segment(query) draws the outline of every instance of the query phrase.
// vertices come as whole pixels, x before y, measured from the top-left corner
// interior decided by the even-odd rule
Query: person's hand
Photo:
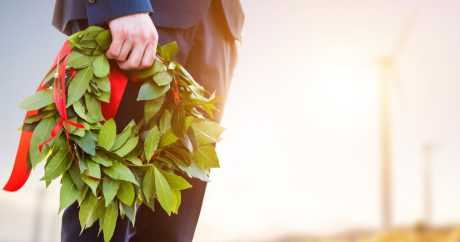
[[[147,13],[139,13],[120,17],[112,20],[108,23],[112,37],[112,42],[106,53],[107,58],[117,61],[121,69],[128,70],[142,69],[152,65],[155,57],[158,40],[158,33],[150,17]]]

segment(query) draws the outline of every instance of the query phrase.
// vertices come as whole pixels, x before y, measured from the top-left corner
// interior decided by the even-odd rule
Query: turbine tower
[[[387,230],[391,228],[393,221],[393,211],[392,166],[392,128],[391,130],[392,110],[391,106],[392,89],[394,82],[399,80],[399,72],[397,68],[398,60],[406,45],[413,28],[417,16],[418,8],[416,8],[406,20],[400,33],[392,49],[389,54],[381,56],[378,60],[379,77],[380,81],[379,85],[380,89],[379,97],[380,117],[379,123],[380,129],[380,156],[381,172],[380,176],[381,206],[381,223],[383,230]]]
[[[433,149],[433,144],[429,143],[425,143],[422,148],[423,155],[422,172],[422,180],[423,188],[422,192],[423,210],[423,222],[428,226],[432,224],[433,214],[433,201],[432,196],[433,192],[432,183],[432,171]]]

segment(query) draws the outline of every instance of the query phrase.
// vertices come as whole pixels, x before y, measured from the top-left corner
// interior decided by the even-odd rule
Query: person
[[[219,105],[220,111],[215,119],[221,121],[224,104],[230,85],[237,58],[237,50],[245,17],[239,0],[56,0],[53,21],[53,25],[60,31],[69,35],[90,25],[98,25],[108,27],[112,35],[112,42],[106,54],[124,70],[141,69],[151,65],[154,60],[157,45],[173,41],[178,43],[180,50],[176,58],[205,88],[219,96],[221,101]],[[118,219],[112,242],[192,242],[199,216],[207,183],[197,179],[186,177],[193,187],[183,191],[181,206],[177,215],[168,216],[163,210],[158,209],[154,212],[142,204],[137,210],[135,226],[131,225],[127,219]],[[74,203],[63,212],[61,235],[61,242],[93,242],[104,241],[97,224],[81,232],[78,216],[78,204]],[[136,82],[129,82],[116,117],[117,125],[120,129],[133,118],[137,120],[143,115],[142,103],[135,101],[140,85]],[[161,208],[156,201],[155,208]]]

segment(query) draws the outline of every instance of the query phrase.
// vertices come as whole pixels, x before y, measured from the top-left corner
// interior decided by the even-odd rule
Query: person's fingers
[[[153,63],[155,56],[155,50],[154,45],[155,44],[151,43],[150,44],[149,43],[145,49],[142,60],[140,66],[140,68],[145,68],[150,67]]]
[[[153,55],[154,59],[156,58],[156,54],[158,43],[158,35],[156,34],[155,36],[152,45],[153,43]]]
[[[116,60],[122,62],[126,61],[127,58],[133,47],[132,41],[128,39],[126,39],[123,44],[121,48],[121,50]]]
[[[142,60],[143,54],[146,47],[146,45],[138,44],[136,44],[129,55],[128,59],[127,60],[123,62],[119,62],[119,64],[120,68],[126,70],[135,69],[139,69],[140,64]]]
[[[112,38],[112,42],[109,48],[106,53],[106,56],[110,59],[117,59],[119,55],[124,41],[126,36],[119,31],[117,30],[111,30]]]

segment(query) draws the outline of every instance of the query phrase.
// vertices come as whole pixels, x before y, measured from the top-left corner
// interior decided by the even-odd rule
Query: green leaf
[[[60,190],[60,204],[59,211],[61,211],[65,208],[69,206],[77,200],[79,195],[79,191],[75,186],[69,174],[65,174],[62,178],[61,182],[62,184]]]
[[[92,32],[99,33],[103,31],[108,31],[102,27],[96,25],[92,25],[88,27],[82,31],[85,34],[94,33]]]
[[[131,135],[132,133],[132,129],[135,125],[135,124],[134,120],[131,120],[125,127],[119,135],[118,134],[111,149],[111,150],[115,150],[119,149],[122,145],[124,145]]]
[[[182,108],[177,108],[174,113],[171,120],[171,127],[173,131],[176,135],[177,137],[181,137],[181,138],[185,137],[187,130],[186,124],[187,125],[185,121],[186,121],[186,114],[184,109]]]
[[[178,190],[173,190],[173,193],[176,201],[176,205],[172,211],[173,213],[178,214],[179,209],[181,202],[181,192]]]
[[[190,163],[192,163],[191,162],[181,158],[178,154],[174,153],[175,149],[180,148],[176,146],[174,146],[169,149],[164,149],[162,153],[161,154],[161,159],[165,159],[168,163],[182,164],[186,165]]]
[[[86,160],[82,159],[81,158],[78,162],[80,173],[84,173],[88,168],[86,162]]]
[[[86,227],[91,227],[94,222],[95,222],[97,218],[96,214],[98,202],[96,197],[91,194],[87,194],[85,199],[82,202],[79,209],[79,219],[82,232]]]
[[[169,61],[178,53],[179,49],[179,48],[176,42],[174,41],[167,43],[159,47],[158,48],[158,54],[166,60]]]
[[[99,164],[88,159],[87,161],[86,159],[86,163],[88,167],[88,168],[85,174],[93,178],[101,179],[101,170]]]
[[[101,232],[106,208],[104,204],[104,199],[100,198],[98,198],[97,204],[96,211],[94,216],[99,220],[99,230],[98,235]]]
[[[120,186],[120,182],[118,181],[113,180],[107,177],[104,177],[103,184],[103,194],[105,202],[105,205],[106,207],[112,202],[116,195]]]
[[[193,153],[194,148],[193,146],[193,142],[190,135],[186,134],[188,135],[185,135],[185,136],[181,138],[181,142],[184,147],[185,147],[188,152]]]
[[[95,121],[101,121],[104,119],[102,114],[101,107],[101,106],[98,100],[90,94],[86,93],[84,96],[85,98],[85,102],[88,112],[88,116],[92,118]]]
[[[68,39],[72,48],[78,48],[79,46],[78,42],[80,41],[82,35],[81,32],[76,32],[74,33],[68,37]]]
[[[161,138],[160,145],[160,147],[164,147],[172,144],[176,142],[178,139],[173,132],[172,129],[169,129],[166,133],[165,132]]]
[[[90,41],[95,40],[97,35],[102,32],[108,30],[106,30],[102,27],[94,25],[92,25],[81,31],[77,33],[80,33],[79,37],[80,41]]]
[[[167,155],[167,157],[176,163],[179,163],[187,165],[191,164],[193,162],[192,157],[193,153],[192,153],[185,148],[182,144],[177,143],[169,148],[164,150],[164,155]]]
[[[39,91],[35,92],[32,96],[27,97],[24,99],[19,103],[19,107],[27,111],[36,110],[44,107],[53,103],[53,91],[50,89],[46,89]]]
[[[24,124],[32,124],[40,121],[43,119],[49,118],[50,117],[55,116],[56,112],[54,110],[52,111],[43,111],[46,109],[44,109],[39,112],[39,113],[32,116],[29,116],[24,119]],[[51,106],[46,106],[49,107]]]
[[[130,153],[137,145],[139,140],[139,137],[137,136],[135,136],[128,139],[128,140],[122,147],[115,151],[115,155],[116,154],[121,157],[123,157]]]
[[[92,62],[92,58],[91,56],[85,55],[78,51],[74,50],[73,50],[70,55],[67,64],[68,66],[77,69],[81,69],[89,66]]]
[[[162,96],[169,90],[170,86],[171,85],[159,86],[151,82],[144,82],[141,86],[137,97],[137,101],[141,101],[150,100],[158,98]]]
[[[94,195],[97,195],[97,189],[100,183],[100,180],[98,179],[93,178],[85,175],[81,175],[81,178],[84,183],[88,185]]]
[[[167,69],[171,70],[175,70],[177,66],[175,62],[171,61],[172,62],[169,62]]]
[[[191,86],[188,87],[194,87],[198,93],[199,94],[204,93],[205,91],[204,87],[202,86],[194,80],[193,76],[181,65],[179,63],[175,63],[178,68],[175,69],[179,69],[180,74]]]
[[[109,47],[112,40],[111,41],[111,36],[110,31],[106,30],[99,32],[95,39],[97,43],[101,48],[103,50],[107,50]]]
[[[108,175],[110,177],[116,180],[120,180],[130,182],[135,184],[138,185],[138,183],[134,175],[131,170],[120,162],[115,162],[111,167],[105,168],[103,169],[104,173]]]
[[[159,122],[159,128],[160,130],[163,134],[171,128],[172,113],[168,110],[165,110],[162,115]]]
[[[90,132],[86,132],[84,136],[80,138],[73,138],[73,139],[78,146],[86,153],[91,155],[95,155],[96,151],[96,146],[95,139],[92,133]]]
[[[80,47],[82,48],[79,50],[86,54],[90,55],[93,54],[93,53],[98,46],[96,42],[93,40],[89,38],[82,38],[79,43]]]
[[[80,171],[77,162],[73,162],[72,166],[71,167],[68,171],[69,174],[72,180],[74,185],[76,186],[78,190],[80,190],[82,189],[84,185],[83,180],[82,182],[80,175]]]
[[[105,77],[109,74],[110,70],[110,65],[105,55],[98,55],[94,60],[92,64],[94,72],[94,75],[99,78],[101,78]]]
[[[144,143],[144,149],[145,157],[147,161],[150,161],[154,153],[157,149],[159,144],[161,134],[157,126],[154,127],[146,132],[146,135]]]
[[[108,167],[112,166],[113,163],[111,159],[102,153],[97,152],[97,154],[96,155],[91,157],[91,161],[92,160],[99,164],[103,166]]]
[[[142,166],[143,165],[143,161],[139,158],[137,154],[131,154],[125,157],[124,158],[129,161],[134,165],[138,166]]]
[[[142,190],[145,197],[147,201],[147,203],[151,203],[153,198],[155,194],[155,182],[154,171],[153,167],[149,167],[146,172],[142,183]]]
[[[129,206],[132,206],[135,196],[135,191],[134,186],[130,183],[122,182],[121,181],[119,190],[117,194],[117,198],[123,203]]]
[[[98,88],[103,91],[106,92],[110,92],[111,88],[110,82],[108,78],[106,77],[104,78],[96,79],[96,83]]]
[[[70,36],[69,40],[71,44],[74,49],[77,48],[81,51],[82,51],[86,54],[90,55],[94,53],[95,52],[97,53],[102,52],[99,47],[98,43],[96,42],[97,36],[103,31],[107,31],[103,29],[103,28],[95,26],[91,26],[82,31],[78,32]]]
[[[89,116],[88,116],[86,112],[85,107],[82,102],[82,99],[77,100],[79,101],[74,102],[72,106],[73,108],[73,109],[78,116],[84,120],[90,123],[94,123],[96,121]]]
[[[103,197],[98,197],[97,200],[96,214],[96,218],[101,219],[105,218],[104,217],[105,209],[104,203],[104,199],[101,198]]]
[[[203,120],[201,121],[192,123],[190,127],[194,130],[195,137],[199,144],[207,144],[216,143],[219,139],[220,136],[224,129],[217,123],[212,121],[207,120]]]
[[[105,242],[109,242],[111,239],[115,230],[117,220],[118,216],[118,207],[116,203],[112,202],[109,207],[105,210],[105,213],[103,221],[103,227],[102,225],[104,240]]]
[[[100,95],[96,98],[99,100],[103,102],[108,103],[110,102],[111,94],[110,90],[109,92],[102,91]]]
[[[66,125],[66,127],[70,133],[81,138],[85,136],[87,132],[86,133],[84,126],[83,128],[79,128],[74,126],[68,125]],[[79,122],[79,120],[75,117],[68,119],[75,122]]]
[[[217,168],[219,167],[219,163],[217,155],[215,150],[215,146],[212,144],[207,145],[199,146],[195,151],[193,155],[193,159],[194,159],[198,166],[204,169],[213,168]]]
[[[162,71],[164,72],[160,72],[154,75],[153,79],[158,86],[164,86],[168,84],[170,84],[173,79],[171,74],[166,71]]]
[[[164,172],[163,174],[167,180],[170,186],[173,190],[184,190],[192,187],[192,186],[186,179],[181,176],[174,174],[174,172]]]
[[[155,74],[160,72],[167,71],[167,67],[158,59],[155,59],[154,63],[152,67],[153,67],[153,72],[148,76],[153,76]]]
[[[57,72],[57,68],[52,68],[52,69],[48,71],[48,72],[42,80],[43,84],[49,85],[51,80],[54,80]]]
[[[133,78],[136,80],[142,80],[152,76],[157,73],[162,71],[166,71],[167,69],[165,65],[161,63],[162,62],[157,59],[156,58],[153,65],[147,68],[146,68],[139,70],[134,71],[131,73]]]
[[[67,147],[63,147],[58,150],[46,164],[45,167],[45,176],[41,179],[47,181],[51,181],[61,175],[69,168],[70,168],[71,162],[69,155],[69,151]]]
[[[161,108],[164,102],[165,97],[161,97],[159,98],[145,101],[144,106],[144,119],[147,121],[151,119],[154,115],[158,113],[158,112]]]
[[[54,118],[48,118],[40,121],[36,127],[35,127],[31,138],[29,150],[29,156],[32,167],[33,168],[42,161],[43,161],[47,154],[47,153],[44,148],[40,153],[38,146],[50,136],[51,131],[55,125],[56,121]]]
[[[77,71],[77,72],[75,76],[70,82],[68,89],[68,95],[67,106],[71,105],[81,98],[84,94],[89,86],[91,78],[92,80],[93,74],[93,73],[90,67],[88,67]]]
[[[209,173],[205,170],[204,170],[197,166],[195,162],[193,162],[190,166],[186,166],[179,164],[177,164],[180,169],[186,173],[189,177],[193,177],[201,180],[205,182],[208,182],[209,180]]]
[[[106,121],[102,127],[99,133],[98,140],[98,145],[102,147],[107,150],[110,150],[115,140],[116,134],[116,125],[115,120],[111,119],[107,121]]]
[[[131,222],[134,227],[135,224],[136,207],[137,206],[132,207],[121,203],[121,207],[123,211]]]
[[[175,197],[167,180],[166,179],[157,167],[154,167],[155,185],[155,190],[157,198],[160,204],[169,216],[176,206],[176,201]]]
[[[89,187],[87,186],[85,186],[81,189],[80,190],[79,194],[80,193],[77,201],[78,201],[79,206],[81,206],[82,203],[86,197],[87,193],[88,195]]]

